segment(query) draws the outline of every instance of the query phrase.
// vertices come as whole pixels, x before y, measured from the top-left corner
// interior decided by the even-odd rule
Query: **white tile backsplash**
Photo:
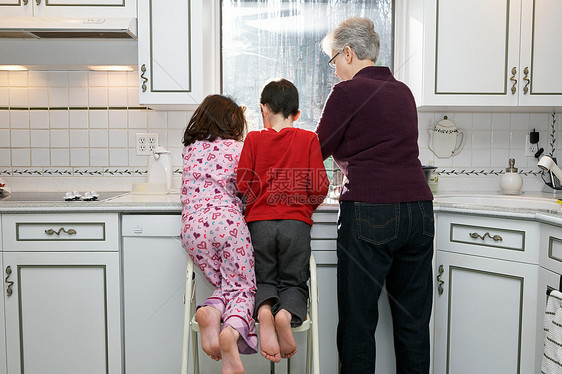
[[[90,130],[89,136],[90,148],[99,148],[104,147],[104,148],[108,147],[108,130]]]
[[[30,128],[35,129],[48,129],[49,127],[49,111],[45,110],[33,110],[29,112],[29,120]]]
[[[0,106],[4,107],[8,107],[9,105],[9,88],[7,87],[0,87]]]
[[[106,110],[90,110],[89,113],[89,127],[92,128],[108,128],[108,111]]]
[[[88,101],[89,107],[108,107],[108,87],[92,87],[90,86],[88,91],[89,99]]]
[[[0,129],[0,148],[9,148],[10,146],[10,130],[4,129]]]
[[[50,170],[66,170],[61,175],[103,176],[105,170],[121,175],[123,170],[129,169],[136,175],[145,175],[149,157],[136,155],[136,132],[153,132],[159,135],[159,144],[170,149],[174,169],[181,169],[181,157],[183,132],[192,112],[180,111],[160,111],[145,109],[139,105],[138,72],[31,71],[27,72],[0,72],[0,172],[7,170],[23,175],[42,169],[46,176]],[[550,153],[551,113],[501,112],[471,112],[468,108],[461,111],[420,112],[418,117],[420,158],[423,164],[434,163],[442,173],[440,179],[450,181],[439,186],[463,186],[467,180],[480,180],[482,174],[489,178],[504,170],[510,157],[515,158],[517,167],[531,175],[527,178],[538,178],[535,158],[524,156],[525,135],[534,128],[540,133],[539,147],[545,148],[545,154]],[[463,150],[456,156],[444,159],[437,158],[428,147],[430,129],[445,116],[454,122],[458,128],[464,130],[467,138]],[[557,115],[556,131],[560,128],[561,116]]]
[[[45,165],[45,164],[47,160],[50,164],[50,152],[49,148],[32,148],[31,151],[31,166],[41,167]]]
[[[49,92],[47,87],[29,87],[29,103],[30,107],[43,107],[45,108],[49,106]]]
[[[9,92],[9,94],[10,106],[15,107],[27,107],[29,106],[28,95],[28,89],[25,87],[10,87]]]
[[[11,147],[14,148],[29,148],[30,146],[30,131],[28,130],[12,130],[11,133]]]

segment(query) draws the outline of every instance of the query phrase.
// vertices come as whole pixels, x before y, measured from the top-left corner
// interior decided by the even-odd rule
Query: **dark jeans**
[[[432,201],[406,202],[408,203],[374,204],[355,202],[341,202],[338,223],[338,280],[337,284],[339,321],[337,335],[337,344],[340,357],[342,374],[373,374],[375,370],[376,349],[374,336],[378,320],[378,301],[385,279],[392,313],[397,374],[416,373],[429,373],[430,356],[429,323],[432,306],[432,267],[434,224]]]

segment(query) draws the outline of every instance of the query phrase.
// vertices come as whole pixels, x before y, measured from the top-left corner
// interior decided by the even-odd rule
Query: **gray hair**
[[[369,60],[376,62],[379,54],[380,46],[380,38],[378,34],[374,29],[374,24],[370,19],[361,17],[352,17],[341,23],[338,27],[327,34],[321,42],[321,46],[324,52],[331,57],[332,51],[341,52],[345,46],[349,46],[355,53],[360,60]]]

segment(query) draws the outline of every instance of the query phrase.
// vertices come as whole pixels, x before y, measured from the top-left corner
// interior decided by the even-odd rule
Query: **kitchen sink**
[[[510,208],[545,210],[562,210],[562,206],[556,202],[558,198],[550,197],[537,197],[518,195],[509,196],[507,195],[466,195],[455,195],[435,196],[434,201],[437,203],[445,203],[465,205],[473,205]]]

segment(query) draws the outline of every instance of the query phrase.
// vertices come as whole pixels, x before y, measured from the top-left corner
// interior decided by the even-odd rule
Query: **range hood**
[[[0,17],[0,38],[39,39],[136,39],[137,35],[137,25],[136,18],[63,18],[41,17]]]

